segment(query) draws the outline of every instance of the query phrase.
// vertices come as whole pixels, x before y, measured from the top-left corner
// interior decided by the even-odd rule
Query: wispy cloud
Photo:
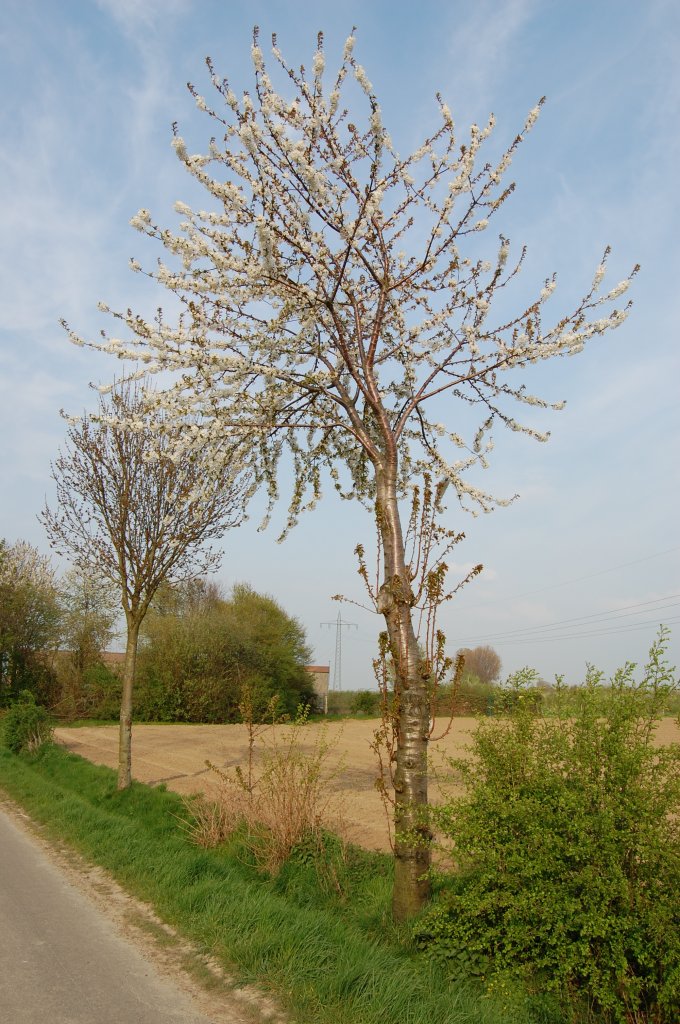
[[[150,142],[161,123],[168,128],[175,114],[169,114],[166,105],[173,86],[177,87],[177,67],[170,57],[172,50],[168,39],[175,24],[189,9],[188,0],[97,0],[97,5],[115,24],[137,56],[136,64],[142,71],[141,77],[133,76],[125,88],[126,102],[126,130],[127,144],[132,160],[132,173],[136,172],[144,166],[148,151],[157,149],[156,142]]]
[[[0,246],[0,257],[3,267],[3,330],[10,332],[25,330],[38,332],[55,331],[58,316],[71,314],[87,293],[91,304],[96,291],[100,262],[96,257],[99,241],[106,233],[109,211],[92,209],[84,220],[78,198],[63,191],[55,180],[56,150],[63,140],[58,122],[47,116],[33,124],[45,147],[40,151],[6,153],[0,166],[0,180],[3,192],[13,197],[3,213],[4,230]],[[86,250],[93,254],[93,259],[84,262],[82,255]]]
[[[511,61],[516,58],[516,42],[536,11],[536,0],[509,0],[501,4],[496,0],[482,0],[467,6],[462,17],[459,9],[452,13],[452,26],[449,30],[448,64],[446,71],[446,91],[458,107],[475,112],[481,117],[497,90],[498,83],[506,75]]]
[[[189,6],[188,0],[96,0],[97,6],[117,23],[119,27],[129,38],[142,43],[141,31],[156,28],[159,24],[188,10]]]

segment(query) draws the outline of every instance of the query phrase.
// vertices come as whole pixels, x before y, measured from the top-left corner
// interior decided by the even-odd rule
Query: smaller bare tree
[[[150,424],[146,416],[142,385],[126,382],[115,384],[108,399],[102,397],[97,415],[73,421],[67,435],[67,444],[51,468],[57,489],[58,507],[52,511],[47,505],[40,516],[53,548],[70,558],[78,570],[108,579],[119,589],[127,633],[120,718],[118,789],[128,788],[131,782],[132,696],[140,626],[157,591],[164,582],[179,584],[216,569],[221,555],[203,544],[243,521],[246,491],[243,480],[215,481],[208,471],[208,459],[197,452],[189,459],[173,460],[170,453],[177,450],[178,431],[192,429],[194,424]]]
[[[496,681],[500,678],[502,663],[500,657],[491,646],[486,645],[473,648],[463,648],[457,653],[464,657],[465,663],[465,674],[475,676],[483,683],[491,683]]]

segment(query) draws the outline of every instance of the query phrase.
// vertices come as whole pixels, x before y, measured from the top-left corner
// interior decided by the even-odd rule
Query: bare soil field
[[[247,762],[248,745],[246,728],[241,725],[139,724],[133,726],[132,747],[133,778],[151,785],[163,783],[180,794],[209,793],[215,784],[215,775],[205,766],[208,760],[221,769],[230,770]],[[328,760],[331,775],[330,788],[337,796],[346,838],[369,849],[389,850],[389,835],[386,815],[375,783],[378,773],[376,756],[370,745],[379,722],[375,720],[347,721],[326,724],[310,723],[299,730],[302,749],[311,751],[325,727],[331,747]],[[98,764],[117,767],[118,726],[93,726],[74,728],[57,728],[56,737],[66,748]],[[446,738],[430,744],[433,764],[443,763],[443,757],[462,754],[477,721],[473,718],[456,718]],[[660,746],[680,741],[680,730],[675,719],[663,719],[655,739]],[[292,726],[278,724],[276,742],[284,742]],[[264,735],[264,742],[272,743],[272,731]],[[431,796],[437,799],[436,783]]]

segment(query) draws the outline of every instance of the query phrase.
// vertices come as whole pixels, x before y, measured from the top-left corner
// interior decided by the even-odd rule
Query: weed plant
[[[185,799],[188,816],[185,826],[189,835],[197,845],[209,848],[224,842],[238,832],[242,844],[259,868],[270,874],[276,874],[289,859],[296,848],[324,849],[325,828],[341,825],[341,810],[331,788],[332,781],[342,770],[342,762],[331,764],[331,755],[340,737],[330,742],[324,727],[316,736],[310,751],[303,748],[303,739],[310,712],[307,707],[299,707],[294,723],[277,723],[277,699],[269,700],[269,725],[254,720],[250,692],[246,689],[241,698],[241,711],[248,736],[248,759],[245,769],[239,766],[232,771],[224,771],[207,762],[218,781],[217,793],[208,798],[201,796]]]

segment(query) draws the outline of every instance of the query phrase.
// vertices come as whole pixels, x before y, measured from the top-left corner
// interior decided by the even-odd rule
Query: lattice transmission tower
[[[335,626],[336,633],[334,666],[332,680],[331,689],[339,692],[342,688],[342,644],[343,628],[349,629],[352,627],[359,629],[357,624],[342,619],[341,612],[339,610],[337,618],[334,622],[321,622],[321,627],[327,626],[331,628]]]

